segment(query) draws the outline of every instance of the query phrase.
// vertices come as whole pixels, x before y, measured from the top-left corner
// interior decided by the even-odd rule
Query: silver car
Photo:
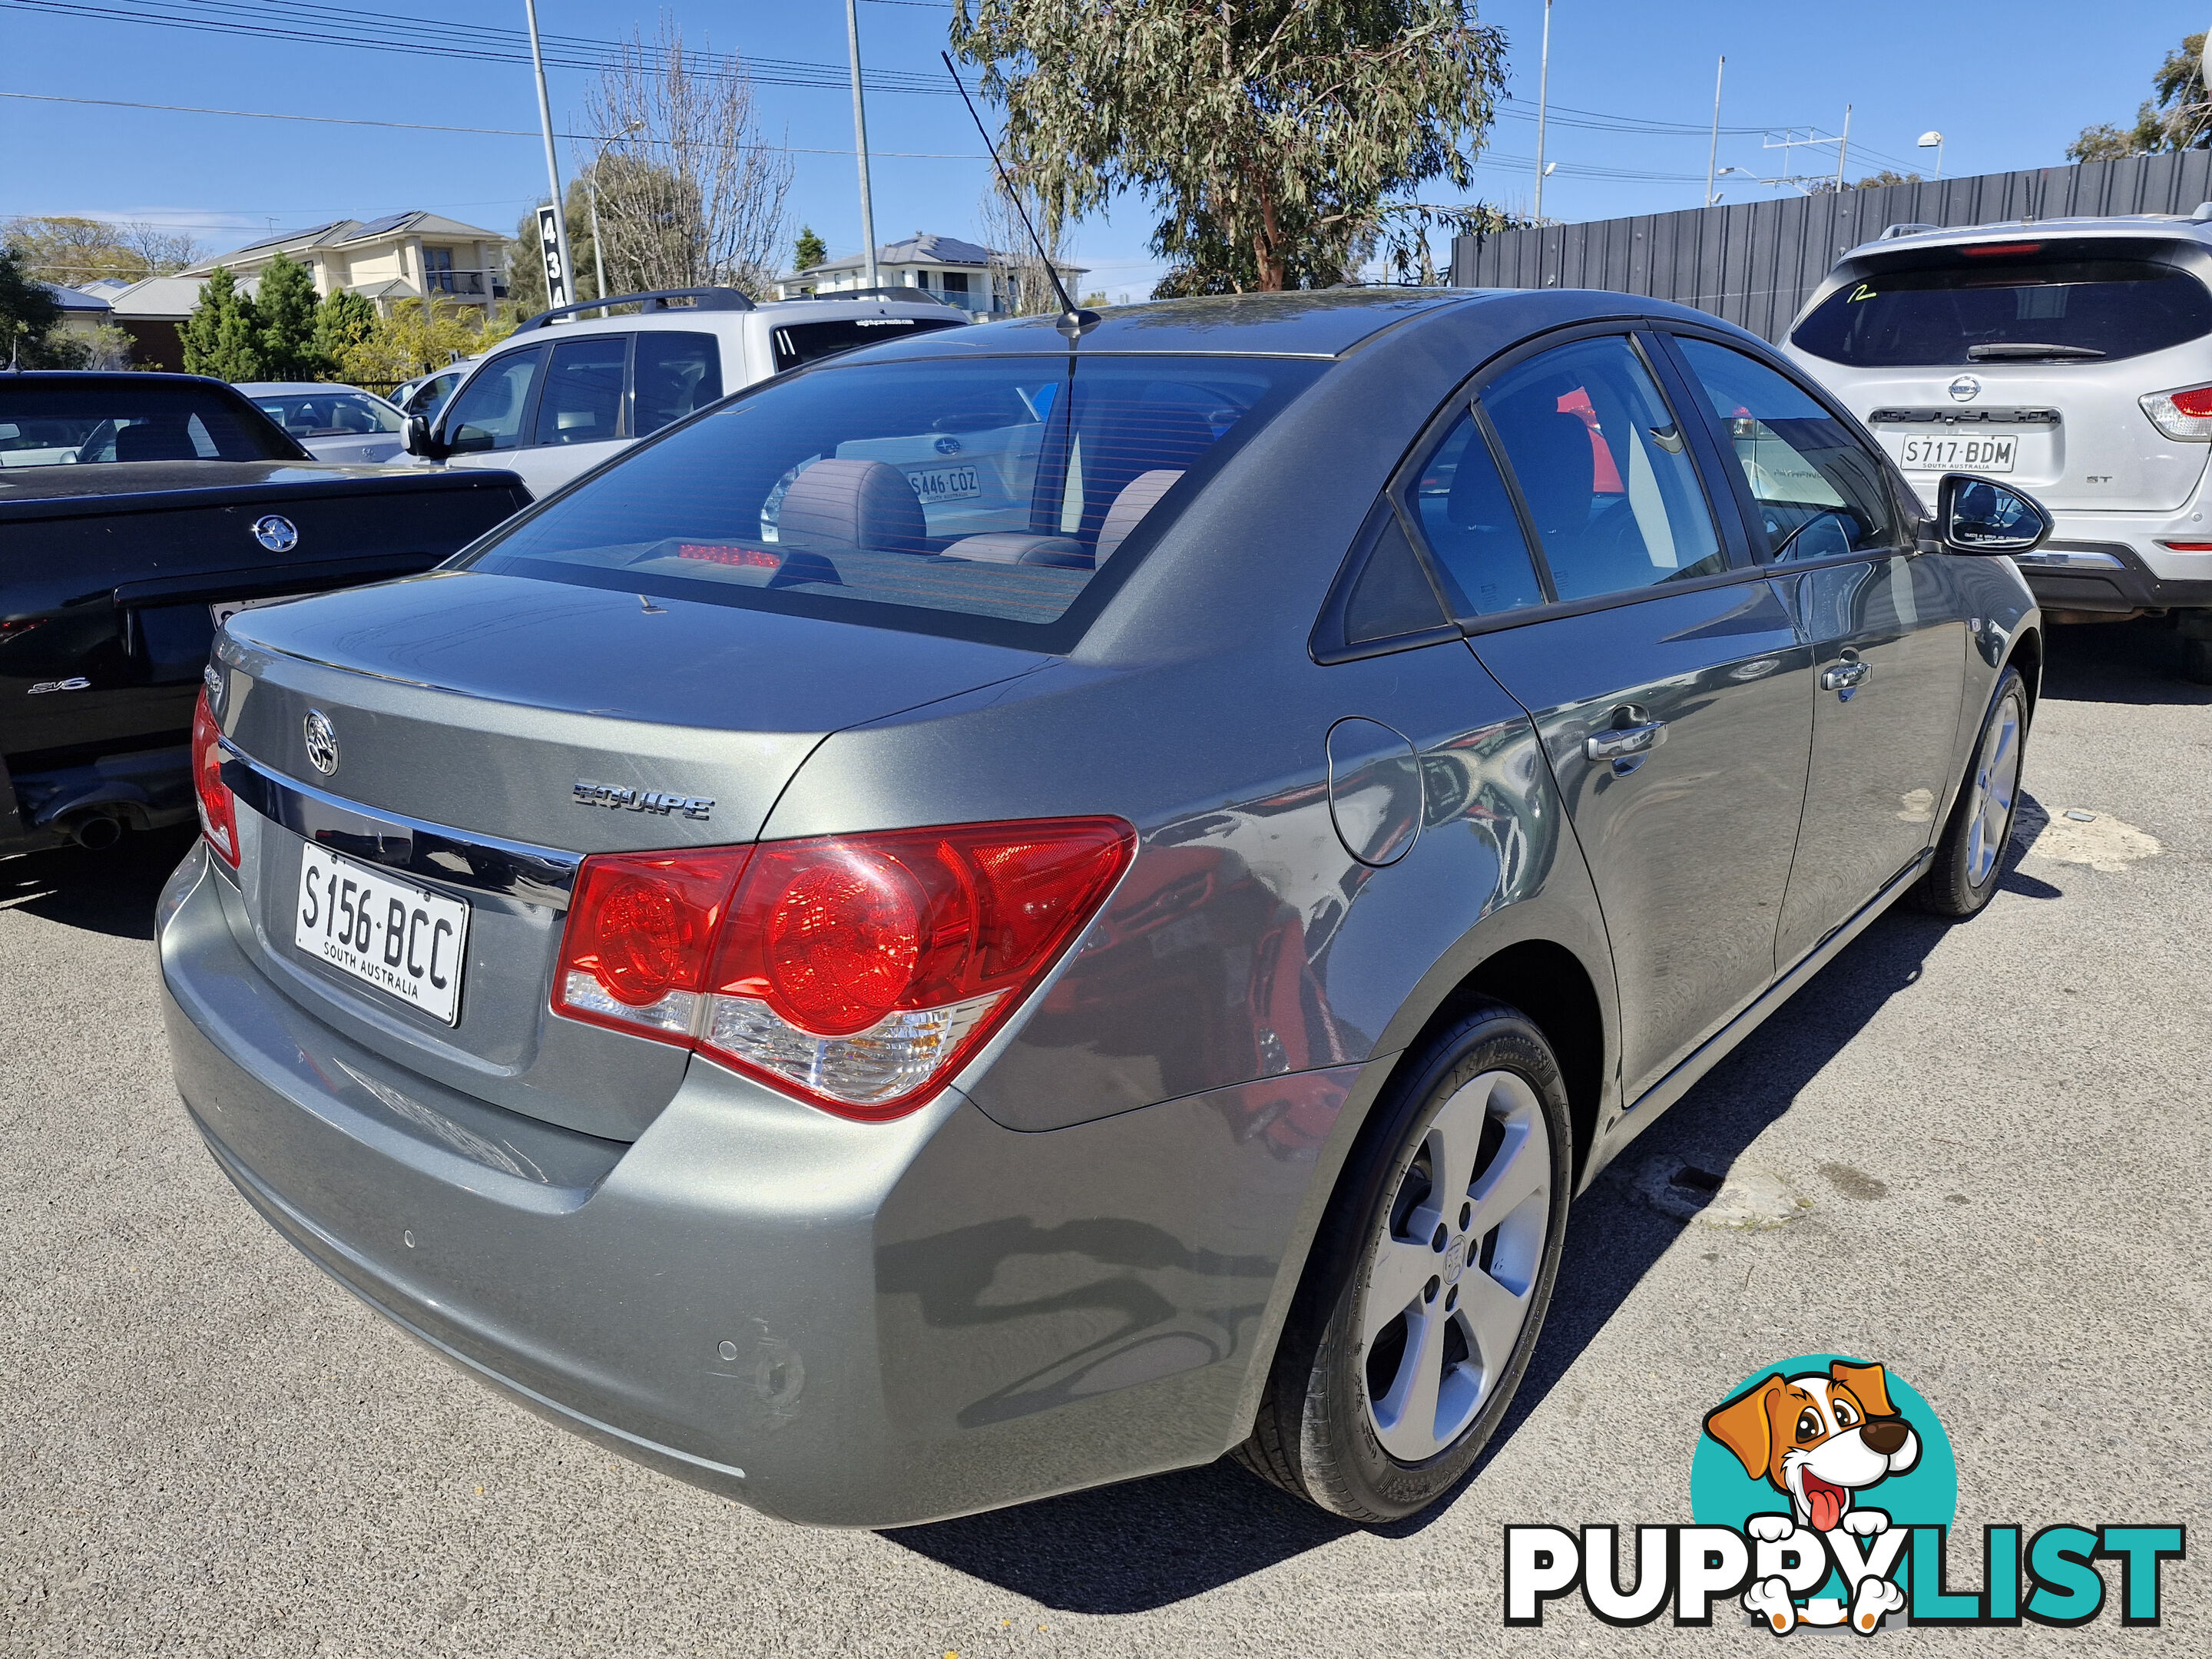
[[[1789,353],[1830,386],[1924,491],[1951,470],[2008,477],[2034,491],[2055,519],[2052,538],[2020,562],[2051,621],[2094,623],[2169,613],[2182,635],[2182,667],[2190,678],[2212,684],[2212,203],[2189,216],[2148,215],[2002,223],[1954,229],[1903,224],[1845,253],[1793,325]]]
[[[312,382],[240,383],[238,389],[318,459],[368,463],[391,460],[403,453],[404,417],[398,408],[374,394],[347,386]]]
[[[1896,898],[1971,916],[1997,889],[2042,657],[2040,616],[2011,562],[2044,529],[2034,503],[1987,481],[1947,479],[1932,521],[1868,434],[1758,340],[1695,312],[1614,295],[1357,292],[1200,300],[945,331],[811,365],[684,418],[423,577],[237,615],[220,636],[192,740],[205,836],[161,900],[160,950],[178,1083],[216,1162],[270,1223],[347,1287],[461,1367],[607,1446],[795,1522],[915,1522],[1237,1454],[1289,1491],[1358,1520],[1407,1516],[1447,1491],[1498,1427],[1538,1339],[1574,1194]]]

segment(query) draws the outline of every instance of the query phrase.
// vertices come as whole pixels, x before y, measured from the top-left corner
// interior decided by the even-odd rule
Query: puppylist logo
[[[2027,1537],[2022,1526],[1984,1526],[1979,1589],[1954,1589],[1947,1576],[1946,1537],[1956,1509],[1957,1473],[1949,1438],[1925,1399],[1882,1364],[1828,1354],[1800,1356],[1754,1373],[1705,1416],[1692,1466],[1692,1524],[1635,1527],[1632,1589],[1623,1589],[1615,1526],[1508,1525],[1504,1529],[1506,1626],[1540,1626],[1547,1603],[1578,1592],[1592,1615],[1610,1626],[1642,1626],[1668,1612],[1677,1626],[1710,1626],[1715,1607],[1730,1600],[1778,1637],[1803,1626],[1850,1628],[1870,1637],[1891,1617],[1927,1626],[2083,1626],[2103,1613],[2108,1590],[2096,1561],[2120,1562],[2119,1623],[2143,1628],[2160,1624],[2160,1563],[2185,1559],[2185,1528],[2178,1524],[2048,1525]]]

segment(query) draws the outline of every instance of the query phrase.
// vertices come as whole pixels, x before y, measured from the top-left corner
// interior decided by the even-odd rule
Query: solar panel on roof
[[[359,227],[348,240],[385,233],[400,227],[416,216],[412,210],[386,216]]]

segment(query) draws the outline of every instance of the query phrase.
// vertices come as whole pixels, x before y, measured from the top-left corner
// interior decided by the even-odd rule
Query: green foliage
[[[1405,216],[1412,187],[1440,176],[1463,188],[1503,88],[1503,33],[1476,23],[1469,0],[1152,0],[1142,5],[1083,0],[955,0],[953,49],[984,69],[984,93],[1006,106],[1005,151],[1025,187],[1035,191],[1055,222],[1105,205],[1122,190],[1143,194],[1159,213],[1152,247],[1176,268],[1169,281],[1181,292],[1246,291],[1329,285],[1345,280]]]
[[[2124,129],[2109,122],[2084,129],[2065,154],[2075,161],[2107,161],[2140,155],[2212,148],[2212,102],[2209,102],[2202,62],[2207,35],[2198,33],[2185,36],[2179,48],[2168,53],[2153,76],[2154,98],[2141,104],[2132,126]]]
[[[0,246],[0,368],[11,365],[25,368],[82,367],[82,346],[62,334],[60,306],[45,287],[25,273],[26,258],[20,246]]]
[[[810,270],[826,262],[830,256],[826,243],[810,226],[803,225],[797,238],[794,251],[794,270],[801,271]]]
[[[227,267],[216,266],[203,285],[199,300],[180,330],[185,373],[209,375],[233,382],[252,381],[264,378],[258,344],[258,322],[253,301],[238,289],[234,276]]]
[[[339,289],[323,299],[316,316],[313,349],[315,356],[326,367],[326,372],[338,372],[349,354],[371,337],[380,325],[374,303],[360,295]]]
[[[263,376],[273,380],[307,380],[321,379],[333,366],[318,348],[319,301],[308,268],[280,253],[262,270],[255,306],[257,345]]]
[[[486,325],[477,307],[410,299],[397,301],[389,318],[374,320],[372,329],[337,353],[337,367],[343,379],[352,384],[388,386],[444,367],[458,359],[482,353],[512,331],[512,323]]]

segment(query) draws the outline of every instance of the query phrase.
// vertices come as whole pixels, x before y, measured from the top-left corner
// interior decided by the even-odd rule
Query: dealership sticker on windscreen
[[[302,851],[295,936],[297,948],[450,1025],[457,1023],[469,917],[469,905],[388,876],[313,845]]]

